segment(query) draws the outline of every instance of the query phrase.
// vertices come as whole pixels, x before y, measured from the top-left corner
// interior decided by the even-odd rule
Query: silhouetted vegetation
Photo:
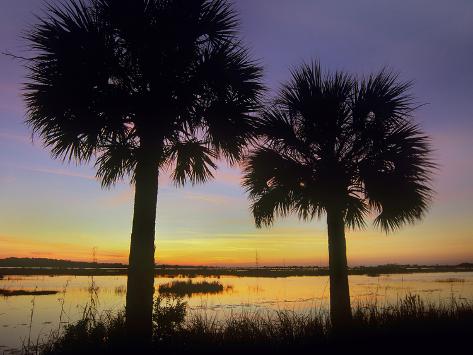
[[[328,314],[315,311],[308,314],[301,314],[289,311],[233,313],[222,321],[203,313],[189,314],[186,304],[179,298],[158,298],[155,303],[153,321],[153,343],[149,353],[163,353],[167,354],[224,353],[308,353],[330,351],[346,348],[356,351],[371,349],[381,349],[385,352],[403,351],[460,350],[463,346],[468,345],[473,334],[473,304],[452,299],[450,303],[433,305],[424,303],[418,296],[410,295],[395,305],[383,306],[375,304],[355,304],[353,312],[353,321],[349,332],[344,334],[333,333]],[[123,314],[115,316],[88,318],[67,327],[63,335],[51,340],[41,348],[44,354],[105,354],[119,353],[126,349]]]
[[[32,267],[39,268],[37,267],[56,268],[94,268],[98,267],[103,268],[126,268],[127,265],[119,263],[108,263],[88,262],[65,260],[58,259],[40,258],[22,258],[10,257],[8,258],[0,259],[0,267],[20,267],[25,268]]]
[[[447,278],[445,279],[440,279],[436,280],[436,282],[447,283],[461,283],[465,282],[465,280],[460,278]]]
[[[182,297],[174,294],[160,295],[155,299],[153,310],[153,334],[154,342],[157,343],[168,342],[174,335],[182,332],[187,310],[187,303],[183,301]]]
[[[0,296],[6,297],[17,296],[30,296],[30,295],[34,296],[49,295],[56,294],[60,291],[48,290],[18,290],[0,289]]]
[[[325,276],[329,275],[328,267],[310,266],[261,266],[257,268],[253,267],[222,267],[200,266],[156,265],[155,270],[155,276],[174,277],[196,277],[200,276],[209,277],[228,276],[251,277],[279,277],[302,276]],[[57,266],[59,267],[41,267],[33,261],[36,259],[31,259],[29,264],[33,266],[0,267],[0,278],[4,275],[64,275],[87,276],[127,275],[127,266],[122,264],[118,267],[109,268],[110,264],[102,263],[85,263],[85,267],[76,266],[75,262],[71,262],[74,267]],[[373,266],[359,266],[348,268],[349,275],[360,275],[377,276],[384,274],[432,273],[441,272],[469,272],[473,271],[473,264],[469,263],[463,263],[456,265],[410,265],[392,264]],[[61,260],[53,262],[58,265],[69,265],[67,261],[63,264]],[[93,264],[93,268],[88,266]]]
[[[135,185],[134,206],[127,285],[126,318],[129,333],[144,341],[151,339],[155,226],[159,173],[172,166],[171,176],[176,185],[202,183],[212,178],[218,159],[234,163],[240,159],[248,142],[253,136],[255,110],[259,107],[262,69],[260,65],[251,59],[247,50],[238,37],[238,19],[234,9],[224,0],[85,0],[71,0],[49,4],[26,34],[31,57],[26,60],[27,82],[24,86],[24,96],[27,108],[27,123],[50,150],[54,158],[81,163],[95,161],[96,175],[104,187],[110,187],[125,177]]]
[[[252,203],[251,207],[257,227],[271,226],[276,218],[294,214],[304,221],[318,219],[326,215],[328,236],[331,314],[332,322],[342,326],[350,322],[351,315],[346,251],[345,228],[363,228],[366,224],[365,219],[371,214],[375,214],[374,225],[387,233],[420,220],[427,212],[433,191],[431,185],[432,174],[435,166],[431,158],[430,140],[412,119],[416,106],[409,92],[412,84],[400,82],[397,75],[384,70],[360,79],[344,72],[324,73],[317,61],[292,70],[291,79],[283,85],[278,95],[262,112],[257,124],[258,141],[257,148],[251,152],[245,166],[243,184],[249,193]]]
[[[158,289],[160,294],[171,294],[179,296],[186,296],[190,297],[194,294],[212,294],[219,293],[224,291],[224,286],[220,282],[216,281],[208,282],[209,281],[194,282],[190,279],[186,281],[173,281],[169,283],[159,285]]]

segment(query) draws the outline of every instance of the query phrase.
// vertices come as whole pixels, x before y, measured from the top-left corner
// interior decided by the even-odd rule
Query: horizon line
[[[296,267],[319,268],[328,268],[328,265],[305,264],[306,265],[290,264],[284,265],[276,264],[267,265],[269,264],[252,265],[251,263],[229,264],[216,265],[208,264],[179,264],[159,263],[155,263],[155,267],[172,267],[195,268],[230,268],[235,267],[256,268],[291,268]],[[465,264],[473,264],[473,260],[468,261],[466,260],[461,262],[441,263],[418,264],[416,263],[397,263],[371,264],[364,264],[348,265],[349,268],[364,267],[397,266],[417,266],[421,267],[444,266],[459,266]],[[61,259],[38,257],[21,257],[12,256],[8,257],[0,258],[0,262],[5,260],[14,259],[43,260],[77,263],[104,265],[108,264],[117,265],[128,267],[129,263],[100,261],[90,261],[67,259]],[[26,266],[17,266],[21,268]]]

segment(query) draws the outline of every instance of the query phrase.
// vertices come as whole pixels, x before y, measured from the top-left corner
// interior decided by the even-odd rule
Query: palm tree
[[[339,329],[349,323],[351,316],[345,237],[345,228],[359,228],[365,226],[365,218],[371,213],[377,214],[373,223],[387,233],[393,231],[408,223],[413,223],[426,213],[432,193],[430,182],[434,165],[430,157],[429,140],[412,120],[414,107],[412,97],[407,93],[412,84],[398,82],[397,76],[385,70],[361,80],[341,72],[322,74],[319,63],[312,63],[292,72],[292,78],[281,90],[274,103],[262,111],[257,128],[259,138],[257,148],[248,156],[243,183],[252,199],[251,209],[258,227],[272,225],[275,217],[296,213],[301,220],[312,220],[326,214],[328,230],[331,318],[333,326]]]
[[[128,175],[135,187],[134,213],[131,237],[126,304],[126,320],[128,333],[132,339],[150,340],[154,277],[155,223],[159,172],[170,165],[173,169],[172,177],[177,185],[207,181],[216,167],[215,159],[224,158],[233,163],[238,160],[254,128],[252,112],[259,106],[261,67],[249,58],[248,52],[237,39],[238,20],[232,7],[224,0],[91,0],[86,3],[81,0],[69,0],[57,6],[49,5],[46,13],[26,35],[32,55],[26,66],[29,71],[28,82],[25,86],[25,98],[28,110],[27,122],[56,158],[83,163],[94,161],[98,178],[106,188]]]

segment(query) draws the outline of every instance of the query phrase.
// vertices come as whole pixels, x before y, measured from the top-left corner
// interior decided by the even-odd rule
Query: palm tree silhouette
[[[345,235],[345,228],[359,228],[365,226],[365,218],[370,213],[377,213],[374,224],[387,232],[393,231],[408,223],[413,223],[426,213],[432,193],[430,185],[432,172],[435,166],[430,157],[429,140],[412,120],[414,107],[412,98],[407,94],[412,84],[398,82],[397,76],[385,70],[361,80],[342,72],[322,74],[319,62],[307,64],[292,72],[292,78],[281,90],[274,103],[263,110],[257,128],[259,139],[257,147],[249,156],[245,165],[243,184],[249,193],[252,203],[251,209],[258,227],[272,225],[275,217],[295,213],[304,221],[327,215],[329,255],[331,319],[335,328],[344,327],[351,319]]]
[[[224,0],[91,0],[87,3],[80,0],[70,0],[57,6],[49,5],[46,13],[26,35],[33,57],[27,62],[28,82],[25,86],[25,98],[28,110],[27,122],[42,139],[54,157],[69,161],[86,162],[94,160],[98,179],[107,188],[128,175],[135,186],[134,213],[130,248],[126,306],[127,329],[132,339],[150,340],[154,274],[155,222],[159,171],[170,165],[173,169],[172,176],[176,184],[204,182],[212,177],[216,159],[225,157],[231,164],[238,160],[254,128],[252,113],[259,106],[261,67],[249,58],[248,52],[237,39],[238,20],[232,7]]]

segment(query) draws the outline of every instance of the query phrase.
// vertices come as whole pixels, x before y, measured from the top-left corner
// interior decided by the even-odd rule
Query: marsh
[[[0,345],[9,348],[19,348],[29,332],[31,311],[34,310],[31,325],[31,338],[35,340],[47,338],[51,331],[58,329],[60,316],[63,324],[72,323],[81,318],[85,307],[90,304],[92,280],[96,291],[96,306],[99,312],[117,312],[123,309],[126,297],[126,276],[96,276],[92,278],[85,276],[5,276],[0,282],[0,289],[9,290],[18,290],[57,291],[56,295],[0,297]],[[191,280],[194,285],[213,284],[221,286],[221,292],[211,293],[193,293],[184,295],[190,314],[201,313],[223,320],[233,314],[241,312],[261,312],[281,310],[293,311],[299,314],[314,313],[327,315],[329,304],[329,289],[328,276],[271,277],[247,277],[222,276],[218,277],[196,277]],[[473,299],[473,272],[455,273],[382,274],[378,276],[350,275],[351,298],[354,305],[368,303],[383,306],[396,303],[406,295],[417,294],[426,302],[441,303],[450,302],[453,298],[459,302]],[[159,293],[160,287],[165,289],[174,282],[188,283],[188,277],[155,277],[155,298]]]

